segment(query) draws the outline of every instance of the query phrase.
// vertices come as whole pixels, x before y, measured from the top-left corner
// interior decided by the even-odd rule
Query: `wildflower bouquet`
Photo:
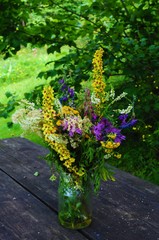
[[[50,149],[50,153],[47,157],[47,160],[52,164],[56,166],[57,170],[70,173],[77,183],[81,179],[85,181],[90,178],[96,190],[99,188],[101,179],[104,180],[113,179],[112,173],[106,164],[109,158],[112,157],[120,158],[121,154],[117,150],[125,139],[125,137],[122,133],[122,129],[132,126],[136,123],[136,119],[127,115],[133,110],[133,104],[122,110],[118,109],[114,109],[114,104],[118,101],[126,96],[126,92],[116,97],[113,88],[109,91],[106,90],[106,85],[103,74],[103,63],[102,59],[103,55],[103,49],[101,48],[95,52],[93,60],[93,71],[91,81],[83,82],[81,84],[81,90],[77,93],[74,88],[67,85],[66,81],[63,79],[59,81],[59,89],[56,93],[51,86],[45,86],[43,90],[43,96],[41,108],[36,109],[35,105],[26,101],[23,101],[24,108],[18,110],[13,116],[13,122],[15,123],[19,122],[23,129],[32,131],[42,136]],[[54,173],[51,178],[54,179]]]

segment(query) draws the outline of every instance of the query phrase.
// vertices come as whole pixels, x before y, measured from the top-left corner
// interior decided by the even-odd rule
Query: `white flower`
[[[91,102],[94,104],[99,104],[100,103],[100,99],[94,96],[96,95],[93,93],[91,95]]]
[[[110,98],[114,99],[115,97],[115,93],[114,88],[111,88],[110,94]]]
[[[62,106],[61,101],[60,103],[59,99],[55,98],[54,100],[54,104],[58,111],[59,112],[61,112]]]
[[[24,133],[34,132],[40,136],[41,138],[42,136],[41,128],[42,120],[42,113],[41,109],[35,109],[34,107],[34,103],[31,103],[26,100],[22,100],[21,103],[23,105],[25,105],[25,108],[18,109],[12,116],[12,122],[16,124],[20,124],[21,127],[24,131]]]
[[[110,104],[111,105],[115,103],[113,102],[116,102],[120,100],[126,96],[127,94],[128,93],[124,92],[123,93],[116,97]]]
[[[56,142],[61,144],[65,144],[65,146],[68,142],[68,140],[62,136],[57,134],[49,134],[48,137],[51,141]]]
[[[113,99],[115,98],[115,92],[113,88],[111,88],[111,91],[107,92],[106,93],[106,101],[110,101],[108,100]]]
[[[20,123],[26,114],[27,110],[26,112],[26,109],[22,108],[20,109],[18,109],[12,116],[12,122],[16,124],[16,123]]]
[[[24,131],[27,132],[34,132],[38,134],[40,136],[42,136],[41,131],[41,125],[42,117],[42,113],[40,109],[35,109],[31,111],[26,114],[26,115],[19,123]]]
[[[131,106],[130,104],[126,109],[119,110],[119,113],[122,114],[126,114],[130,113],[133,108],[132,104]]]
[[[27,110],[34,110],[35,108],[35,104],[32,102],[27,101],[29,100],[23,99],[20,101],[21,105],[24,105],[25,106]]]
[[[121,114],[129,114],[133,108],[133,106],[131,105],[127,105],[129,106],[125,109],[118,109],[113,111]]]

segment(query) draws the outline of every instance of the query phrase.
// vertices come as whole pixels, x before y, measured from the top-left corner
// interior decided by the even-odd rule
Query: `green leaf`
[[[3,111],[0,113],[0,117],[7,118],[8,116],[8,112],[7,111]]]
[[[6,97],[8,98],[14,95],[12,93],[8,91],[8,92],[5,93]]]
[[[106,168],[104,167],[102,167],[101,172],[101,176],[104,181],[107,181],[108,179],[108,172]]]
[[[7,124],[8,128],[12,128],[13,124],[13,122],[7,122]]]
[[[53,173],[49,179],[52,181],[55,181],[57,178]]]
[[[39,176],[39,172],[37,170],[34,174],[34,176],[37,176],[35,177]]]

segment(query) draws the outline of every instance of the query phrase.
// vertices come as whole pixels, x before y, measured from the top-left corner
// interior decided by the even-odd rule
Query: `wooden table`
[[[76,231],[63,228],[59,225],[57,215],[57,181],[53,182],[49,181],[50,173],[49,168],[45,162],[41,157],[48,153],[46,149],[23,138],[14,138],[10,139],[5,139],[0,141],[0,228],[0,240],[91,240],[159,240],[159,187],[141,180],[127,173],[116,169],[116,182],[110,182],[102,183],[101,190],[98,197],[94,198],[94,203],[93,222],[88,228]],[[35,171],[39,172],[39,176],[34,176]]]

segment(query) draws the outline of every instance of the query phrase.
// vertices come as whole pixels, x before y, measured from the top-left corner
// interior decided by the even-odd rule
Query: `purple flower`
[[[61,88],[61,91],[65,91],[67,89],[67,85],[64,83]]]
[[[64,84],[64,79],[60,79],[59,82],[60,84]]]
[[[68,97],[66,96],[64,96],[59,99],[62,104],[63,101],[67,101],[68,99]]]
[[[67,89],[67,85],[64,80],[65,79],[61,79],[60,81],[59,79],[59,83],[63,86],[61,86],[61,91],[65,91]]]
[[[118,117],[121,122],[122,120],[122,123],[125,123],[128,117],[128,114],[122,114]]]
[[[96,140],[101,141],[102,141],[106,140],[107,136],[108,130],[112,125],[106,118],[102,118],[100,122],[96,124],[93,128],[93,132],[96,138]]]
[[[111,127],[107,130],[107,133],[111,134],[115,134],[116,136],[114,140],[114,142],[118,143],[117,142],[121,143],[122,140],[125,140],[126,137],[125,136],[121,134],[121,129],[116,128],[113,126]]]
[[[116,138],[114,140],[115,143],[119,142],[120,144],[124,139],[125,141],[126,137],[120,133],[119,132],[116,136]]]
[[[82,130],[78,128],[77,127],[75,132],[81,135],[82,135]]]
[[[97,121],[98,117],[95,113],[92,113],[92,122],[96,122]]]
[[[122,125],[120,126],[122,129],[134,126],[136,124],[137,120],[138,119],[133,119],[128,122],[124,124],[120,124]]]
[[[73,137],[75,133],[79,133],[77,134],[82,135],[82,130],[78,128],[75,128],[73,125],[71,128],[70,126],[69,135],[71,137]]]
[[[93,128],[93,132],[96,138],[96,140],[101,141],[106,141],[107,139],[107,135],[110,134],[115,134],[116,136],[114,140],[114,142],[120,142],[120,144],[122,140],[125,140],[125,136],[121,134],[121,129],[115,128],[110,121],[109,122],[106,118],[102,118],[100,122],[96,125]]]
[[[74,135],[74,130],[73,132],[70,128],[69,135],[71,137],[75,136]]]
[[[70,137],[73,137],[75,133],[80,134],[78,135],[82,135],[82,131],[78,126],[78,118],[74,117],[70,117],[72,118],[64,119],[64,120],[62,124],[63,129],[64,131],[67,130],[69,134]]]
[[[96,140],[101,141],[103,140],[103,134],[104,126],[102,124],[98,123],[95,127],[94,125],[93,131],[96,138]]]
[[[59,84],[61,84],[61,86],[60,90],[62,91],[61,98],[59,99],[62,104],[63,100],[64,102],[68,101],[70,102],[67,104],[72,105],[73,103],[74,98],[75,92],[74,94],[74,89],[73,89],[68,86],[67,85],[64,80],[65,79],[61,79],[60,81],[59,79]],[[69,101],[70,99],[72,101]]]
[[[138,119],[134,119],[134,118],[129,121],[126,121],[128,117],[128,114],[123,114],[119,116],[119,119],[121,122],[120,128],[122,129],[134,126],[136,124],[137,120]]]
[[[69,87],[68,88],[68,93],[71,98],[75,97],[74,96],[74,89],[73,89]]]
[[[62,125],[63,126],[63,130],[67,130],[68,126],[68,121],[64,121]]]

